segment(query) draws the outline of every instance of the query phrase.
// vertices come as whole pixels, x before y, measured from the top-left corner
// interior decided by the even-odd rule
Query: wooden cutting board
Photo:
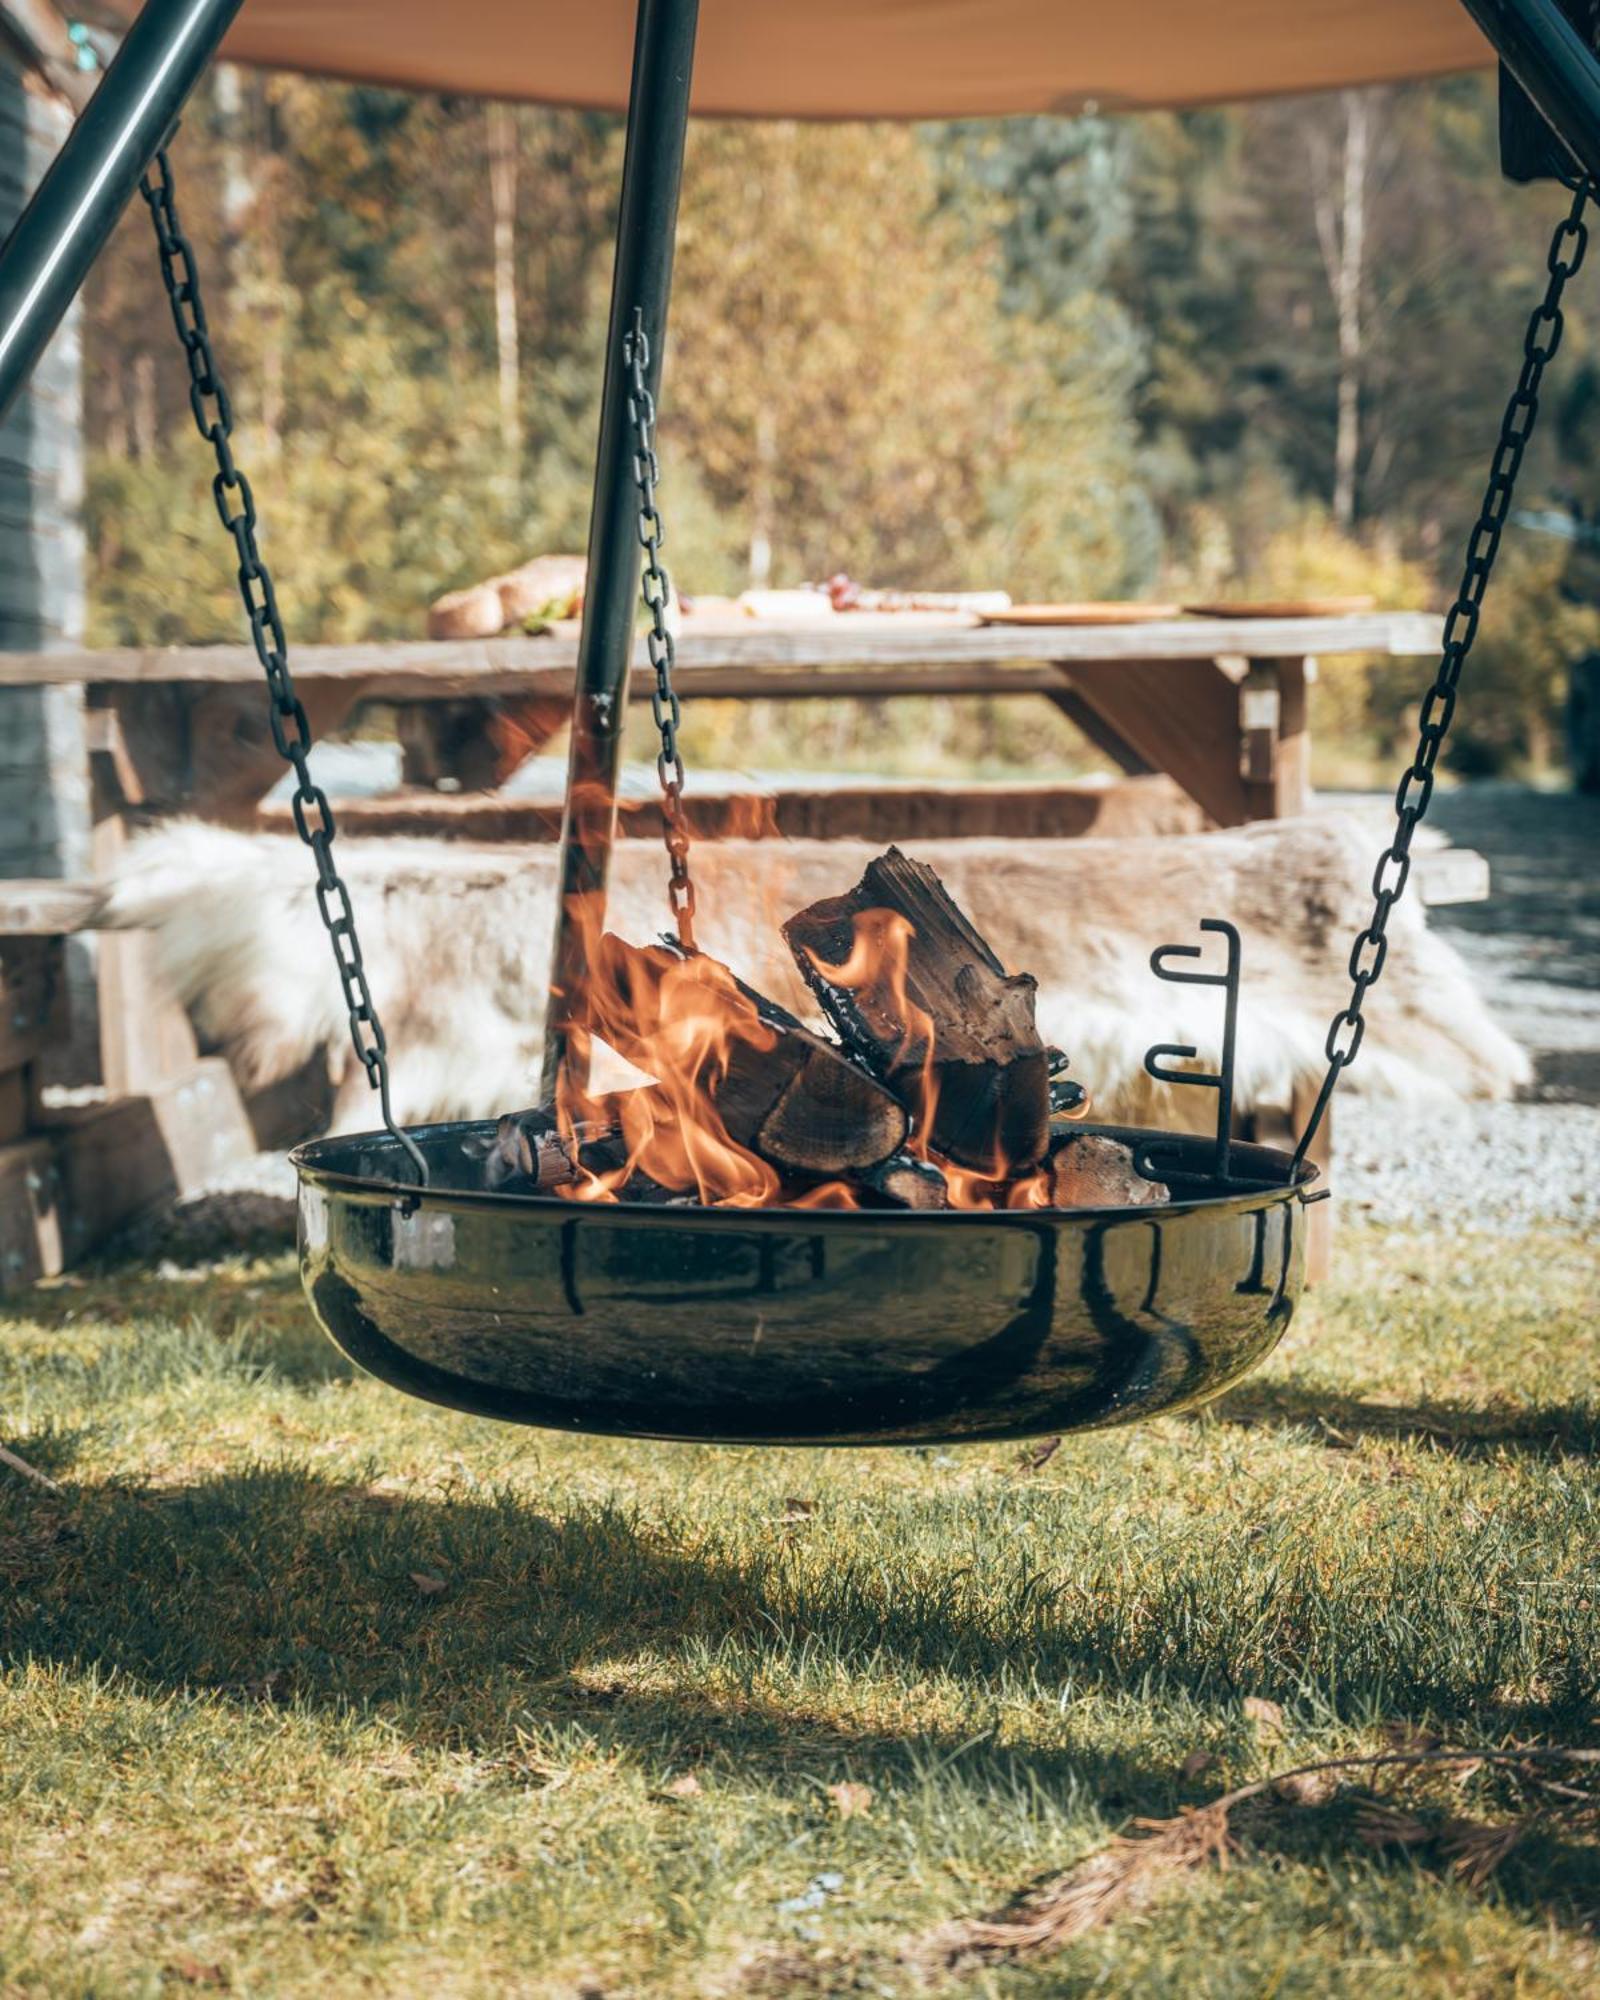
[[[1185,604],[1182,609],[1191,615],[1220,619],[1267,619],[1322,618],[1354,615],[1374,609],[1374,599],[1370,596],[1329,597],[1269,600],[1196,602]]]
[[[982,614],[982,622],[991,625],[1033,626],[1096,626],[1125,625],[1175,619],[1181,615],[1177,605],[1106,601],[1052,604],[1016,604],[1001,612]]]

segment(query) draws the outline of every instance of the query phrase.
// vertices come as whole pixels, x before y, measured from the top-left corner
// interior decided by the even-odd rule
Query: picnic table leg
[[[402,749],[402,782],[403,786],[476,792],[495,790],[567,727],[572,711],[567,700],[531,695],[406,702],[396,709],[396,733]]]
[[[1237,826],[1256,815],[1241,770],[1240,687],[1216,660],[1118,660],[1072,663],[1071,686],[1106,727],[1124,742],[1149,768],[1167,773],[1222,827]]]
[[[1307,725],[1308,662],[1301,657],[1251,660],[1240,688],[1241,771],[1251,818],[1280,818],[1305,812],[1309,802],[1309,735]]]
[[[1075,726],[1094,748],[1110,759],[1125,775],[1134,777],[1152,774],[1154,767],[1100,713],[1086,698],[1070,685],[1071,667],[1064,664],[1058,669],[1066,679],[1061,690],[1048,692],[1046,699]]]

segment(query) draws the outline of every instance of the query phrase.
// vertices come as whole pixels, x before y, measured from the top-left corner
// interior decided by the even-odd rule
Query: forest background
[[[1359,592],[1395,608],[1448,603],[1563,191],[1509,186],[1498,175],[1493,80],[1467,79],[1185,114],[893,126],[697,123],[688,150],[662,420],[663,494],[675,582],[688,594],[850,575],[877,585],[1008,588],[1019,599]],[[291,637],[304,642],[419,635],[429,599],[542,551],[584,547],[622,137],[616,118],[259,76],[222,68],[192,106],[174,150],[183,212],[198,251]],[[103,644],[236,638],[238,606],[142,204],[135,204],[91,283],[86,308],[92,639]],[[706,704],[690,719],[689,754],[705,763],[941,773],[1093,768],[1069,724],[1023,703]],[[1458,771],[1542,773],[1558,764],[1566,666],[1600,631],[1556,589],[1568,545],[1520,525],[1511,530],[1459,728]],[[1600,501],[1600,319],[1589,271],[1578,287],[1520,502],[1532,510]],[[1362,783],[1390,759],[1428,662],[1330,662],[1314,693],[1320,778]]]

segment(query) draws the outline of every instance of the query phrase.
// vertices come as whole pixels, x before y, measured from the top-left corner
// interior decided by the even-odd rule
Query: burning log
[[[932,869],[892,848],[869,864],[859,884],[846,894],[816,902],[782,927],[800,970],[843,1040],[912,1112],[925,1145],[974,1171],[1012,1177],[1038,1165],[1046,1151],[1050,1110],[1049,1074],[1055,1052],[1045,1050],[1035,1024],[1036,981],[1029,975],[1011,976],[945,890]]]
[[[845,1046],[818,1035],[719,961],[666,940],[640,947],[602,930],[603,911],[590,905],[582,1015],[572,1022],[554,1104],[510,1115],[468,1145],[490,1189],[600,1201],[810,1209],[1015,1210],[1153,1205],[1170,1199],[1168,1189],[1139,1176],[1129,1147],[1072,1122],[1088,1110],[1087,1094],[1067,1073],[1067,1056],[1039,1039],[1033,978],[1010,975],[930,869],[892,848],[869,864],[856,888],[800,911],[782,927],[786,942]],[[599,1090],[590,1059],[607,1048],[644,1073],[634,1089]]]
[[[1166,1185],[1148,1180],[1138,1173],[1130,1147],[1097,1133],[1076,1133],[1067,1137],[1055,1150],[1049,1163],[1052,1183],[1052,1206],[1059,1208],[1144,1206],[1166,1204],[1171,1198]]]
[[[715,960],[667,946],[635,947],[608,933],[602,937],[592,970],[587,1027],[621,1055],[657,1077],[657,1094],[673,1109],[691,1173],[706,1194],[706,1158],[722,1135],[705,1133],[707,1110],[735,1147],[774,1167],[824,1177],[875,1167],[900,1150],[907,1136],[908,1120],[902,1105],[871,1074]],[[672,1182],[648,1152],[642,1156],[651,1171]],[[751,1193],[750,1189],[713,1188],[713,1193]]]
[[[895,1207],[916,1210],[941,1210],[950,1206],[948,1185],[944,1175],[933,1163],[905,1153],[897,1153],[877,1166],[858,1173],[854,1178]]]
[[[475,1136],[462,1143],[467,1156],[482,1163],[484,1186],[493,1192],[542,1193],[577,1182],[583,1169],[594,1173],[619,1170],[627,1162],[620,1126],[607,1121],[581,1121],[566,1136],[559,1130],[557,1116],[551,1107],[537,1107],[501,1116],[492,1136]]]
[[[482,1164],[484,1186],[491,1191],[517,1194],[552,1193],[577,1187],[589,1177],[609,1179],[622,1199],[657,1205],[690,1200],[680,1191],[663,1185],[629,1164],[630,1148],[620,1121],[580,1121],[564,1134],[551,1107],[537,1107],[500,1117],[493,1137],[476,1135],[462,1143],[465,1155]]]
[[[545,1192],[577,1177],[570,1148],[558,1135],[556,1117],[549,1109],[535,1108],[501,1116],[492,1136],[475,1135],[463,1142],[462,1152],[481,1164],[484,1186],[492,1191]]]

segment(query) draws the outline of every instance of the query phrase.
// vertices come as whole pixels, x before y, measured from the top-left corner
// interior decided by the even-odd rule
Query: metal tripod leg
[[[639,592],[641,553],[624,346],[638,313],[649,339],[648,387],[658,393],[689,101],[698,0],[640,0],[588,553],[588,576],[579,646],[545,1050],[544,1097],[550,1099],[566,1051],[567,1029],[587,978],[584,931],[575,918],[575,903],[582,897],[591,919],[603,908],[615,827],[615,810]]]
[[[23,386],[156,152],[166,138],[241,5],[241,0],[147,0],[111,65],[0,251],[0,417]]]

